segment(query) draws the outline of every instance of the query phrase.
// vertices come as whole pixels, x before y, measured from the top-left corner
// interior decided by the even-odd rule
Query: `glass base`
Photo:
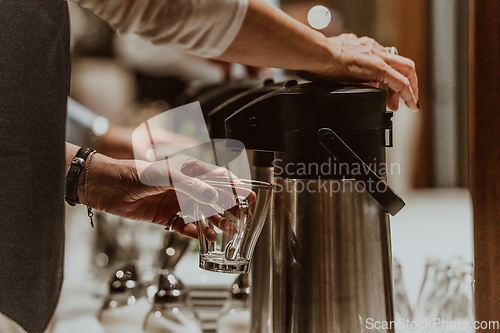
[[[249,269],[249,261],[242,259],[234,261],[227,261],[221,256],[210,254],[206,254],[204,255],[200,254],[199,261],[199,267],[205,270],[215,272],[229,273],[236,274],[243,274],[248,273]]]

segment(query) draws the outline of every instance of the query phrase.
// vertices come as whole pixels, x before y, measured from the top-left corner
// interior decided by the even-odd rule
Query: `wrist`
[[[85,188],[87,188],[87,192],[88,204],[93,208],[102,210],[106,210],[103,199],[104,198],[113,191],[118,191],[122,188],[120,180],[127,173],[128,165],[126,161],[122,161],[111,158],[99,153],[95,153],[89,166],[89,160],[85,161],[84,166],[79,178],[78,189],[78,195],[81,204],[85,204]],[[87,169],[88,171],[88,177],[86,183]]]
[[[292,18],[277,8],[261,0],[250,0],[243,24],[233,42],[225,52],[215,59],[231,62],[237,62],[255,66],[282,68],[299,71],[307,71],[315,73],[325,72],[325,67],[330,67],[334,58],[327,37],[321,33]],[[248,52],[249,48],[253,52]]]
[[[81,176],[86,160],[91,158],[95,151],[89,148],[81,147],[77,152],[71,160],[70,164],[69,169],[66,176],[65,193],[65,198],[66,202],[72,206],[76,205],[80,202],[80,198],[78,196],[78,189],[79,177]]]
[[[312,61],[308,63],[308,68],[306,68],[306,71],[322,75],[330,72],[337,66],[338,59],[337,61],[338,48],[336,44],[332,42],[331,38],[327,38],[327,37],[320,33],[315,31],[319,35],[316,41],[316,46],[314,51],[315,57],[311,57],[317,61]]]

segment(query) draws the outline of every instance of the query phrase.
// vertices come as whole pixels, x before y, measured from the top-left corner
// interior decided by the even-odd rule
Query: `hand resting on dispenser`
[[[318,79],[345,82],[376,83],[385,82],[388,87],[388,97],[387,104],[390,109],[397,110],[400,96],[410,109],[419,109],[418,100],[418,83],[414,61],[398,55],[391,54],[387,49],[371,38],[363,37],[359,38],[353,34],[343,34],[339,36],[327,38],[319,32],[295,20],[262,0],[250,0],[246,16],[242,26],[234,41],[224,53],[216,59],[243,63],[251,65],[265,67],[276,67],[299,71],[302,76],[313,80]]]

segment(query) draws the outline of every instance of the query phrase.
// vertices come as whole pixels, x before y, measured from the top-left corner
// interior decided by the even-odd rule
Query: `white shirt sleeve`
[[[247,10],[248,0],[72,0],[79,2],[82,7],[88,9],[106,21],[120,33],[136,33],[156,44],[169,44],[188,52],[203,57],[210,58],[219,56],[227,49],[236,36],[243,22]]]

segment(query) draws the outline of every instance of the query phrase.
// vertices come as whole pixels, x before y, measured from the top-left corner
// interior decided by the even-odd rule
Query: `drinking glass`
[[[421,320],[437,318],[443,306],[449,283],[448,270],[450,266],[449,262],[439,260],[433,258],[429,258],[426,263],[424,279],[419,295],[416,309],[415,318],[417,320]]]
[[[473,267],[472,263],[461,262],[450,266],[447,273],[449,278],[448,288],[442,308],[439,315],[447,325],[443,324],[443,332],[450,333],[474,333],[473,325],[475,320],[474,309],[474,288]]]
[[[422,330],[419,332],[461,333],[470,333],[474,332],[473,326],[474,318],[474,287],[473,268],[472,263],[463,262],[460,258],[455,258],[449,262],[432,259],[427,260],[424,282],[420,292],[417,308],[416,318],[420,321],[429,320],[437,323],[432,330]]]
[[[202,179],[219,192],[219,199],[217,203],[210,206],[196,202],[193,208],[198,232],[200,252],[199,261],[199,267],[206,270],[217,272],[244,274],[248,272],[250,263],[254,248],[264,224],[270,204],[273,188],[271,184],[259,181],[226,178],[215,180]]]

